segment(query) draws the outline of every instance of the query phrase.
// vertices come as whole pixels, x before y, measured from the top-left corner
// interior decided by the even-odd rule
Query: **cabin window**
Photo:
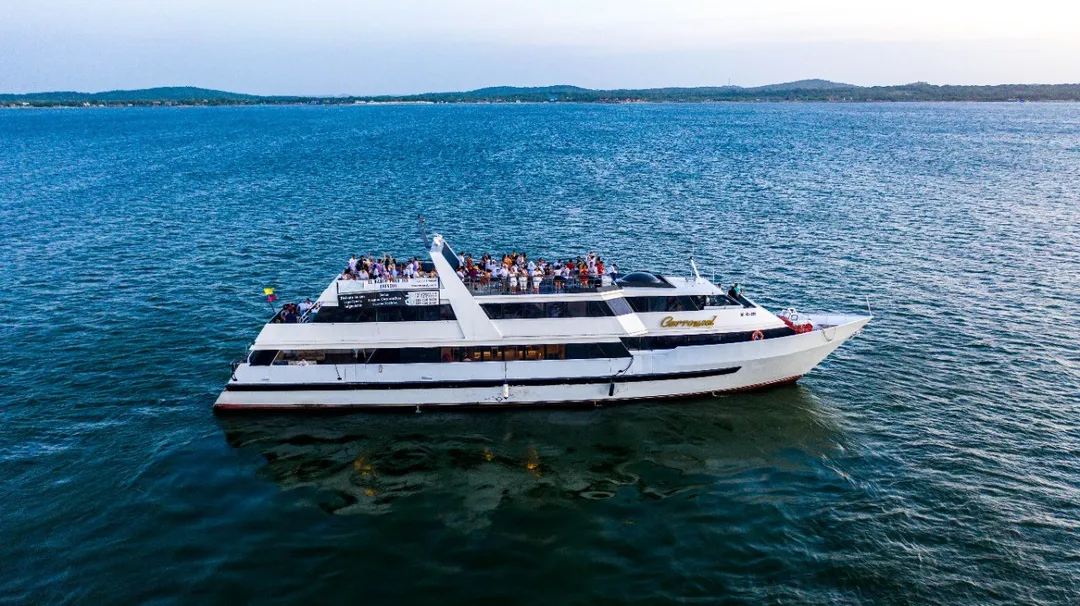
[[[337,306],[323,306],[313,318],[313,323],[351,323],[433,321],[452,321],[456,319],[452,306],[448,304],[422,306],[393,306],[347,309]]]
[[[275,350],[256,350],[251,352],[248,359],[248,363],[252,366],[269,366],[276,358],[279,352]]]
[[[699,304],[696,297],[686,296],[681,296],[627,297],[626,299],[633,311],[640,313],[674,312],[689,311],[697,311],[703,308]]]
[[[711,345],[751,341],[754,331],[735,332],[691,335],[678,335],[647,337],[630,337],[621,339],[623,343],[629,350],[665,350],[685,346]],[[795,335],[795,330],[785,327],[761,330],[763,337],[767,339]]]
[[[722,295],[714,295],[693,297],[700,308],[721,306],[736,306],[741,305],[726,295],[720,294]]]
[[[609,317],[631,312],[620,298],[620,310],[614,310],[608,301],[562,301],[540,302],[506,303],[493,303],[481,304],[490,319],[496,320],[509,319],[577,318],[588,317]]]
[[[608,300],[607,302],[615,316],[619,316],[633,313],[633,310],[624,298],[619,297]]]

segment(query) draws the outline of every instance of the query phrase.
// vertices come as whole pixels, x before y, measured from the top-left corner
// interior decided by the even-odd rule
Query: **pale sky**
[[[633,88],[735,84],[752,86],[809,78],[821,78],[863,85],[901,84],[916,81],[947,84],[1051,83],[1080,82],[1080,1],[820,0],[745,0],[741,2],[694,0],[389,0],[0,0],[0,93],[64,90],[92,91],[159,86],[195,86],[258,94],[394,94],[463,90],[496,85],[538,86],[565,83],[594,88]]]

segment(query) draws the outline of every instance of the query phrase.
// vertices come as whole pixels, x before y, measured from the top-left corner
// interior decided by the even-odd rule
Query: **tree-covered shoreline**
[[[444,92],[403,95],[353,96],[262,96],[191,87],[173,87],[84,93],[69,91],[21,94],[0,94],[0,106],[19,107],[148,106],[288,105],[295,104],[341,105],[391,103],[595,103],[674,102],[691,103],[714,102],[906,102],[924,101],[965,102],[1069,101],[1080,101],[1080,84],[1018,84],[977,86],[967,85],[933,85],[925,83],[866,87],[820,80],[802,81],[749,88],[733,86],[714,87],[590,90],[573,86],[521,87],[494,87],[462,92]]]

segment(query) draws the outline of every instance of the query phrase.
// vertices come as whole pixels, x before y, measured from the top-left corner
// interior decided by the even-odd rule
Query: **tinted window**
[[[695,299],[701,299],[704,301],[698,304],[702,307],[709,306],[719,306],[740,305],[739,303],[725,295],[712,295],[705,297],[698,297]]]
[[[624,298],[619,298],[609,299],[608,304],[615,315],[624,315],[633,313],[633,310]]]
[[[436,348],[404,348],[399,351],[401,352],[400,359],[401,363],[428,363],[440,361],[440,349]]]
[[[490,319],[531,319],[554,318],[609,317],[616,315],[606,301],[559,301],[557,302],[500,303],[481,304]]]
[[[751,341],[755,331],[745,331],[714,334],[682,335],[625,338],[621,340],[628,349],[637,350],[662,350],[685,346],[715,345],[720,344]],[[796,334],[793,329],[786,327],[761,330],[764,339],[788,336]]]
[[[252,352],[249,357],[249,364],[253,366],[269,366],[278,354],[278,351],[274,350],[273,351],[267,350],[258,350]]]
[[[606,301],[589,301],[586,314],[587,317],[609,317],[614,315],[613,311]]]
[[[694,297],[686,296],[677,296],[661,297],[658,296],[654,297],[629,297],[626,299],[631,308],[636,312],[640,313],[651,312],[667,312],[696,311],[701,309]]]
[[[457,319],[450,304],[444,304],[436,306],[395,306],[349,309],[336,306],[325,306],[314,316],[313,323],[352,323],[453,320]]]

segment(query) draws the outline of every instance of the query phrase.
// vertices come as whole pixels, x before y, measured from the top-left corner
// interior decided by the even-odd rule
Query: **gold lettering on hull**
[[[659,325],[664,328],[689,327],[698,327],[713,326],[717,317],[715,314],[711,319],[703,320],[676,320],[671,316],[667,316],[662,319]]]

